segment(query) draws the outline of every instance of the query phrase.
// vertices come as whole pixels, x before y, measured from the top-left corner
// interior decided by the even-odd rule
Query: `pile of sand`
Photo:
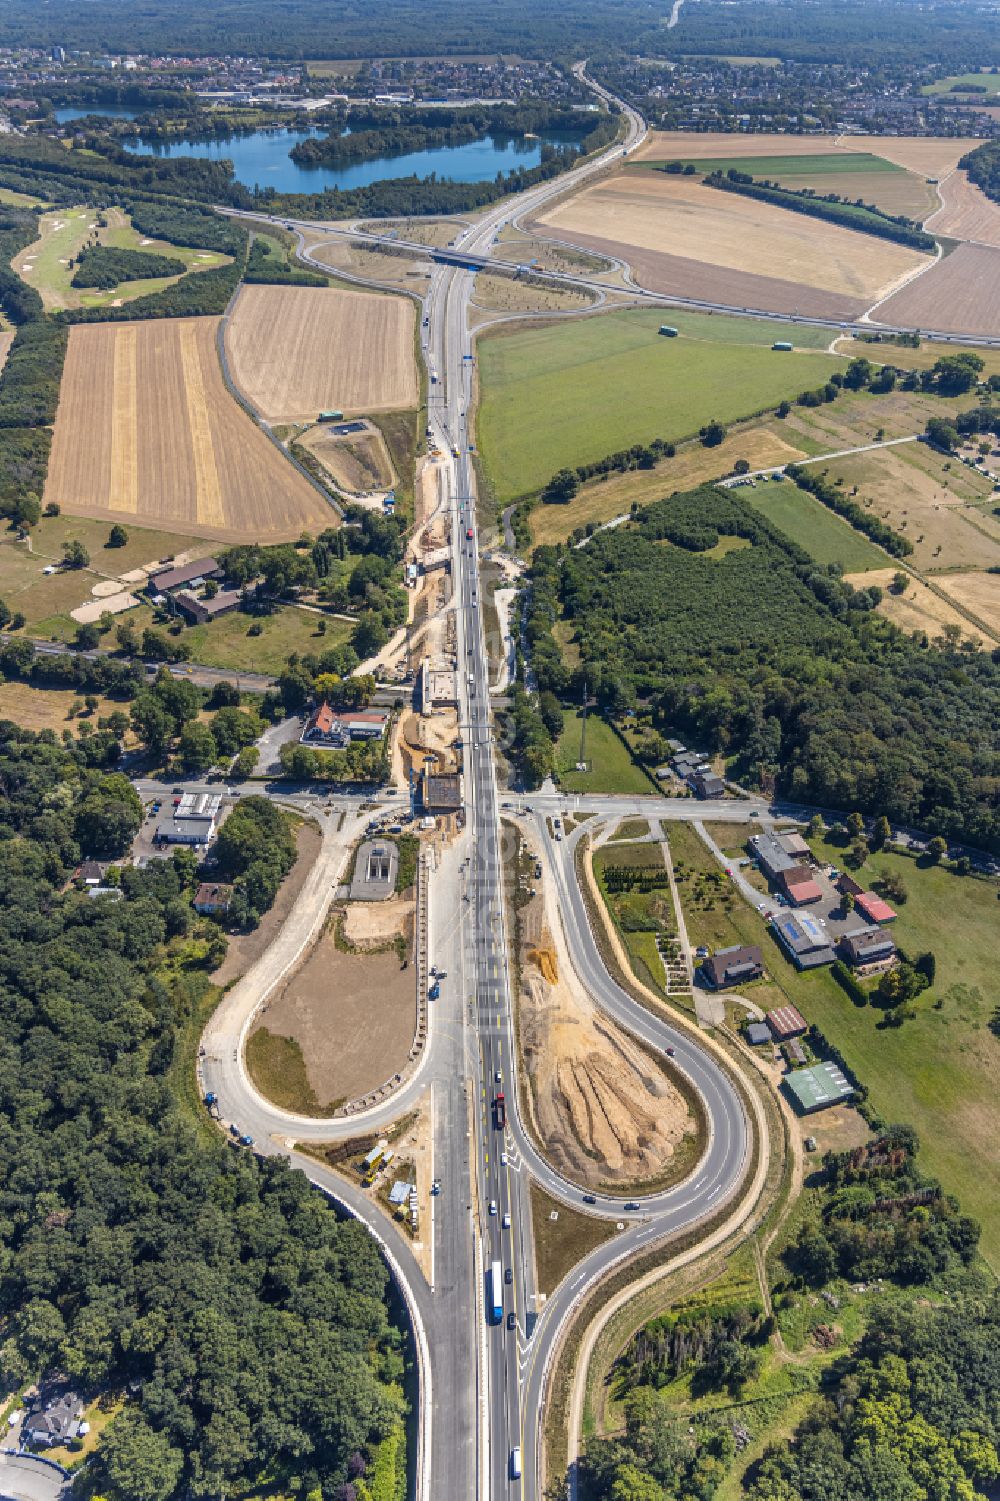
[[[556,1166],[582,1184],[593,1187],[609,1183],[625,1185],[662,1175],[682,1140],[696,1129],[685,1099],[646,1051],[560,978],[553,944],[545,933],[537,945],[525,949],[520,1009],[521,1045],[527,1076],[531,1079],[537,1130]]]

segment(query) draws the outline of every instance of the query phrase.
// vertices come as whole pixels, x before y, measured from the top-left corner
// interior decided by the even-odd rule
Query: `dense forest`
[[[122,900],[92,900],[66,883],[81,855],[134,827],[136,798],[125,778],[92,766],[50,732],[37,735],[0,723],[0,878],[5,918],[0,944],[2,1031],[3,1152],[3,1379],[7,1389],[58,1370],[91,1394],[107,1392],[120,1406],[105,1434],[93,1478],[98,1491],[117,1501],[163,1501],[178,1494],[221,1495],[296,1478],[306,1492],[320,1484],[326,1495],[364,1471],[379,1444],[399,1437],[403,1416],[404,1337],[392,1317],[388,1275],[368,1235],[355,1223],[341,1223],[303,1177],[278,1159],[259,1160],[202,1131],[179,1101],[177,1086],[191,1068],[189,1044],[211,995],[204,959],[210,949],[191,910],[195,857],[185,852],[144,870],[121,870]],[[235,860],[243,847],[234,830]]]
[[[597,58],[617,51],[764,55],[869,65],[873,57],[922,60],[932,56],[950,69],[1000,61],[1000,46],[991,14],[972,5],[942,4],[926,9],[914,0],[885,0],[876,9],[857,0],[834,7],[824,0],[804,4],[786,0],[767,5],[704,0],[684,6],[677,26],[669,32],[663,26],[664,9],[635,0],[574,0],[552,9],[516,0],[500,7],[491,0],[435,0],[429,5],[383,1],[330,12],[306,0],[278,0],[265,7],[257,0],[220,0],[209,9],[186,0],[162,0],[153,10],[123,12],[119,0],[90,0],[83,8],[69,0],[51,0],[42,10],[30,0],[7,0],[4,17],[6,45],[52,46],[175,53],[240,53],[298,59],[427,55],[431,41],[452,55],[498,52],[534,57]]]
[[[966,170],[971,181],[982,189],[992,199],[1000,202],[1000,141],[995,140],[986,143],[970,152],[960,160],[960,166]]]
[[[186,269],[185,263],[177,258],[141,251],[122,249],[101,245],[84,247],[79,256],[71,285],[83,288],[111,289],[126,281],[176,276],[183,274]]]
[[[9,268],[10,258],[38,238],[38,213],[32,209],[1,205],[0,210],[0,308],[17,330],[0,374],[0,514],[17,521],[38,519],[51,444],[50,426],[54,419],[67,341],[66,329],[45,317],[41,296]]]
[[[619,713],[641,699],[652,707],[659,728],[728,754],[738,775],[766,790],[776,788],[796,801],[832,808],[857,808],[993,850],[1000,848],[995,727],[1000,715],[1000,659],[971,649],[907,637],[874,613],[879,591],[851,589],[833,569],[820,567],[736,495],[708,487],[651,505],[626,526],[595,534],[583,549],[539,548],[533,562],[525,633],[540,689],[578,703],[585,680],[603,708]],[[568,624],[579,647],[579,666],[567,668],[551,629],[560,620]],[[743,543],[717,556],[712,551],[724,537]]]
[[[628,1343],[613,1371],[614,1394],[624,1403],[626,1426],[622,1438],[589,1440],[581,1467],[580,1490],[586,1501],[710,1501],[736,1455],[735,1432],[766,1431],[770,1415],[755,1386],[784,1313],[822,1293],[825,1306],[835,1311],[846,1283],[881,1278],[889,1295],[871,1298],[860,1338],[823,1371],[821,1386],[789,1444],[774,1445],[750,1466],[741,1490],[755,1501],[907,1501],[932,1496],[946,1501],[970,1501],[1000,1473],[996,1449],[1000,1428],[1000,1295],[974,1266],[979,1228],[916,1167],[916,1135],[906,1127],[894,1127],[860,1149],[827,1156],[809,1184],[806,1216],[770,1275],[774,1313],[766,1315],[759,1299],[694,1297],[647,1323]],[[679,1378],[690,1378],[691,1397],[716,1397],[689,1427],[687,1413],[659,1395]],[[819,1336],[833,1332],[820,1323]]]

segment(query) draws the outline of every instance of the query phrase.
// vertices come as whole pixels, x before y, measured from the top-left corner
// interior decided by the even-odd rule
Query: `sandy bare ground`
[[[890,568],[845,576],[847,582],[858,588],[865,588],[875,585],[883,589],[883,598],[877,611],[907,633],[924,632],[932,639],[939,637],[945,624],[958,627],[963,637],[975,641],[978,646],[983,646],[983,637],[973,629],[968,620],[922,582],[913,577],[903,595],[894,595],[888,590],[896,570]],[[988,575],[963,575],[940,578],[935,581],[944,588],[945,583],[969,579],[988,579]],[[961,601],[973,609],[971,599]]]
[[[304,963],[276,997],[265,1005],[253,1030],[263,1026],[272,1034],[293,1038],[301,1048],[309,1084],[321,1106],[362,1095],[381,1085],[405,1064],[416,1030],[416,968],[402,969],[396,954],[354,954],[340,951],[328,929]]]
[[[295,537],[306,527],[332,524],[332,513],[311,485],[290,465],[228,393],[222,379],[215,344],[218,320],[212,317],[72,327],[70,333],[44,498],[75,514],[168,527],[220,540],[276,540]]]
[[[373,426],[366,432],[348,437],[337,437],[327,425],[318,424],[299,437],[298,442],[312,453],[330,474],[339,488],[349,493],[357,494],[376,489],[384,489],[392,485],[395,476],[385,441],[380,431]]]
[[[890,324],[973,335],[1000,335],[1000,249],[968,243],[961,245],[926,272],[881,303],[873,317]]]
[[[846,298],[873,301],[928,259],[917,252],[768,204],[708,187],[699,181],[648,173],[615,175],[557,205],[546,220],[546,227],[568,236],[579,233],[619,243],[621,253],[635,264],[631,251],[636,250],[687,258],[706,266],[761,277],[772,277]]]
[[[369,948],[384,945],[399,935],[408,939],[412,939],[415,904],[414,899],[399,897],[380,902],[352,902],[347,904],[344,913],[343,930],[345,938],[354,948]]]
[[[2,370],[7,358],[14,336],[14,331],[0,331],[0,372]]]
[[[993,633],[995,637],[1000,638],[1000,576],[991,573],[969,572],[939,577],[936,582],[949,596],[981,620]]]
[[[339,409],[349,412],[404,409],[416,405],[418,388],[413,352],[414,305],[408,299],[336,289],[250,285],[242,288],[225,335],[234,379],[266,421],[287,422],[314,418],[320,410]]]
[[[694,1124],[684,1100],[663,1073],[631,1038],[598,1012],[572,976],[562,939],[546,925],[543,898],[537,895],[522,911],[522,982],[519,1000],[520,1043],[531,1090],[536,1127],[548,1154],[560,1169],[591,1188],[614,1182],[622,1186],[661,1174]]]
[[[925,226],[930,232],[1000,248],[1000,206],[992,201],[974,184],[970,182],[966,171],[956,170],[940,186],[938,190],[943,201],[942,208],[926,220]]]

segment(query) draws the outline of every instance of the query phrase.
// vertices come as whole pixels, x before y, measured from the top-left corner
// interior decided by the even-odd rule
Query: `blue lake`
[[[540,163],[542,143],[567,144],[574,138],[555,131],[529,140],[501,136],[489,137],[456,147],[438,148],[337,167],[299,167],[287,154],[297,142],[325,132],[276,129],[220,139],[168,142],[123,141],[123,146],[130,151],[162,157],[187,156],[233,161],[236,179],[250,188],[257,186],[287,193],[315,193],[327,187],[351,189],[389,178],[438,176],[461,182],[486,180],[519,167],[531,167]]]
[[[122,106],[109,106],[95,105],[89,108],[75,107],[67,107],[59,108],[54,111],[54,117],[58,123],[66,123],[92,115],[98,115],[110,118],[123,119],[134,119],[139,112],[135,109]]]

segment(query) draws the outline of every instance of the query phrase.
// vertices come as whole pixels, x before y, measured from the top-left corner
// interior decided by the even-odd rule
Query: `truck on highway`
[[[504,1130],[506,1123],[506,1113],[504,1092],[498,1091],[494,1099],[493,1104],[495,1127],[498,1130]]]
[[[490,1280],[491,1321],[497,1325],[503,1321],[503,1281],[501,1264],[499,1260],[494,1260],[491,1265]]]

